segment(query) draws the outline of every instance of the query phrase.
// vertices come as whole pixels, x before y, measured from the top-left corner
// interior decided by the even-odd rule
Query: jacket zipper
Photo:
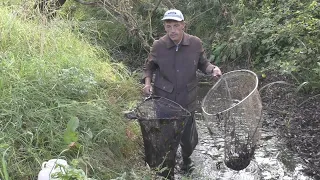
[[[179,49],[179,45],[176,45],[176,48],[174,54],[174,64],[175,78],[175,83],[174,81],[175,85],[174,88],[175,88],[174,92],[175,90],[175,103],[177,100],[177,96],[178,96],[177,92],[178,94],[177,83],[177,75],[176,62],[177,64],[176,60],[177,62],[176,57]]]

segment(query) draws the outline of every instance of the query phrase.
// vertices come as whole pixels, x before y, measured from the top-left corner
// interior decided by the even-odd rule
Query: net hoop
[[[217,112],[213,114],[206,112],[204,107],[204,103],[207,98],[207,95],[208,97],[209,93],[207,93],[205,97],[203,99],[201,103],[201,106],[202,112],[209,116],[211,116],[222,113],[226,112],[237,106],[250,97],[255,91],[258,87],[258,79],[257,75],[253,72],[249,70],[235,70],[233,71],[228,72],[224,74],[223,74],[210,90],[207,92],[209,92],[210,92],[216,88],[223,79],[227,77],[231,74],[240,72],[244,72],[249,73],[253,76],[255,77],[255,86],[248,95],[236,104],[233,106],[231,106],[231,107],[219,112]]]
[[[169,120],[173,119],[190,117],[191,116],[191,112],[190,112],[185,108],[181,106],[181,105],[174,101],[164,97],[155,95],[150,95],[152,96],[147,97],[144,101],[140,103],[134,111],[136,116],[139,121],[146,121],[155,120],[159,120],[160,118],[147,118],[140,116],[140,114],[139,107],[144,105],[147,101],[152,101],[152,100],[156,101],[156,99],[160,100],[162,99],[181,109],[181,111],[185,112],[186,113],[180,116],[182,117],[170,118],[161,118],[161,119],[165,120],[165,119]]]

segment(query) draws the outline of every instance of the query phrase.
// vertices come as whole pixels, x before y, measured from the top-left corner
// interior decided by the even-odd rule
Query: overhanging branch
[[[122,1],[117,1],[116,4],[112,4],[112,2],[107,0],[93,1],[87,2],[89,1],[79,0],[73,0],[81,4],[92,6],[102,7],[105,11],[113,16],[113,18],[124,25],[128,31],[132,36],[138,37],[143,47],[146,52],[150,52],[149,51],[151,47],[149,44],[145,34],[146,33],[141,30],[141,23],[139,23],[135,17],[131,12],[131,8],[126,4]],[[161,2],[161,0],[157,3],[157,5],[152,12],[151,16],[157,8]]]

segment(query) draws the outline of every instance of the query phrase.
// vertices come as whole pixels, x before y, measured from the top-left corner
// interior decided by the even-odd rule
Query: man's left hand
[[[215,78],[219,78],[222,74],[222,73],[219,67],[215,66],[214,67],[212,71],[212,76]]]

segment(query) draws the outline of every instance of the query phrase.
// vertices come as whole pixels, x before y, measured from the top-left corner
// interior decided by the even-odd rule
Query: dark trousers
[[[187,118],[186,124],[184,128],[184,130],[180,143],[182,151],[182,156],[183,158],[187,158],[191,155],[195,148],[198,143],[198,135],[196,127],[195,116],[194,118],[195,112],[191,112],[191,116]]]

